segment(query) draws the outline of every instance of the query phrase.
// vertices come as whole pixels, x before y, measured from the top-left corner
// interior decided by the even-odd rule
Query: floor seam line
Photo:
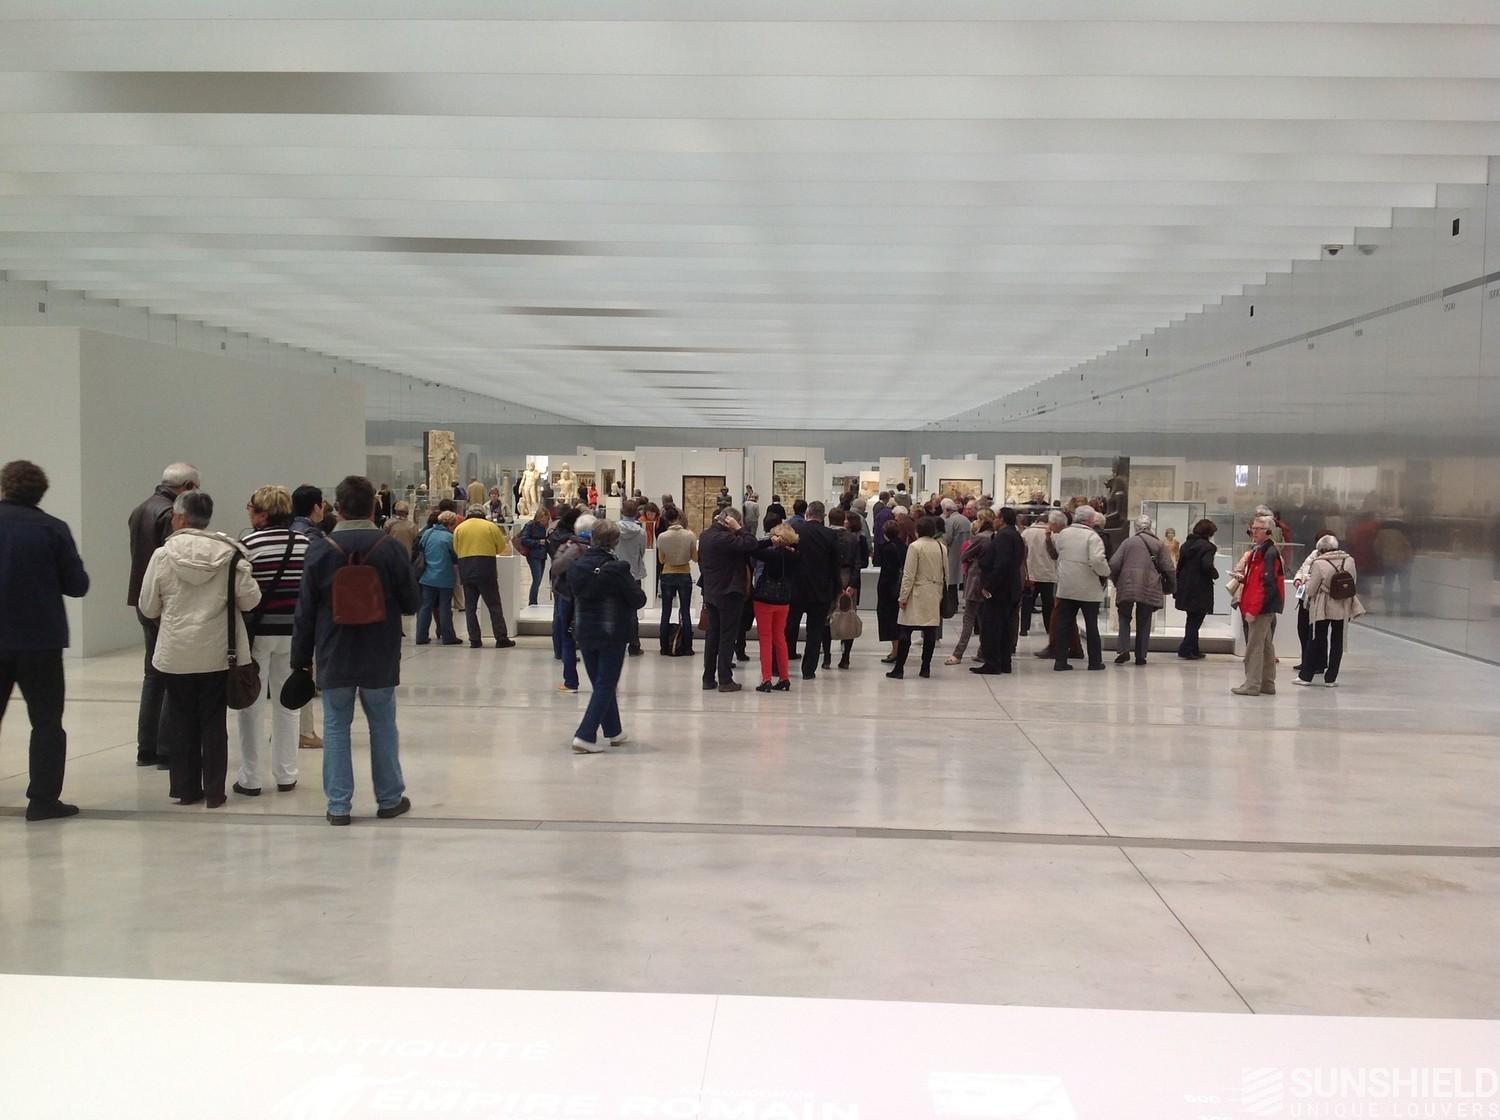
[[[1092,809],[1062,773],[1055,764],[1017,721],[1015,725],[1017,731],[1032,747],[1041,758],[1053,771],[1064,785],[1099,827],[1103,835],[1107,837],[1112,834],[1097,816]]]
[[[803,825],[738,822],[622,821],[563,819],[405,816],[400,821],[382,822],[381,827],[438,830],[653,833],[683,835],[782,836],[797,838],[975,842],[1017,845],[1194,851],[1221,851],[1271,855],[1292,854],[1366,856],[1371,857],[1500,859],[1500,846],[1464,845],[1375,844],[1348,842],[1223,840],[1204,838],[1018,832],[839,824]],[[80,822],[157,823],[196,825],[254,825],[260,827],[315,826],[324,823],[320,815],[278,813],[212,813],[208,811],[100,809],[86,811]],[[0,817],[19,817],[25,812],[21,807],[0,807]],[[372,823],[374,817],[355,818]]]
[[[88,751],[79,754],[67,756],[65,760],[65,765],[77,762],[83,759],[93,757],[132,745],[135,741],[133,739]],[[18,778],[29,777],[29,770],[8,775],[0,776],[0,783],[14,780]]]
[[[722,995],[716,995],[714,999],[710,1022],[705,1042],[703,1063],[700,1073],[699,1099],[701,1104],[707,1085],[707,1075],[712,1057],[713,1040],[720,1003],[723,997]]]
[[[1255,1015],[1256,1011],[1239,989],[1227,975],[1219,964],[1171,905],[1167,901],[1156,886],[1122,846],[1120,852],[1140,878],[1158,899],[1162,905],[1222,978],[1226,984],[1242,1002],[1249,1013]]]

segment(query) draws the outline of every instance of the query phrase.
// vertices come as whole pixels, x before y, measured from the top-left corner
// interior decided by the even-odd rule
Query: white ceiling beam
[[[474,74],[830,76],[974,75],[978,76],[1143,75],[1427,78],[1500,78],[1500,25],[1455,23],[1415,25],[1303,21],[1291,33],[1285,24],[1094,21],[1086,24],[1053,22],[741,22],[367,19],[311,21],[300,16],[292,20],[56,19],[11,22],[0,40],[0,70],[96,71],[351,72]]]
[[[552,152],[403,147],[250,146],[229,144],[113,144],[101,141],[54,141],[50,143],[0,143],[0,173],[227,174],[278,176],[392,176],[422,179],[477,178],[504,181],[664,181],[758,183],[968,182],[1001,184],[1130,182],[1266,184],[1325,184],[1356,188],[1401,184],[1431,187],[1434,182],[1484,184],[1489,174],[1485,157],[1316,155],[1233,155],[1194,153],[1134,155],[1022,154],[931,154],[917,163],[904,154]]]
[[[577,117],[503,116],[492,113],[454,118],[441,115],[217,114],[182,111],[166,115],[127,112],[23,113],[0,101],[0,144],[95,144],[120,146],[188,143],[212,146],[454,149],[553,152],[784,153],[814,156],[868,153],[994,155],[1018,154],[1111,155],[1267,155],[1410,155],[1486,157],[1500,150],[1500,121],[1451,120],[1445,113],[1425,120],[1262,120],[1246,118],[1242,109],[1214,119],[1126,120],[1102,107],[1094,118],[851,120]]]
[[[0,102],[13,112],[175,112],[394,115],[597,117],[851,119],[924,120],[959,119],[1093,119],[1103,114],[1126,119],[1250,118],[1264,120],[1448,120],[1490,122],[1500,119],[1500,80],[1443,78],[1295,78],[1198,76],[1097,76],[985,77],[981,76],[785,77],[510,74],[489,75],[277,73],[94,72],[85,73],[0,72]]]
[[[596,21],[603,15],[621,21],[912,21],[914,14],[909,0],[864,0],[856,5],[843,0],[607,0],[510,0],[499,10],[492,0],[423,0],[421,18],[493,21]],[[1201,0],[1133,0],[1128,10],[1132,21],[1238,22],[1246,20],[1303,23],[1354,21],[1368,23],[1500,23],[1500,0],[1451,0],[1439,6],[1420,0],[1264,0],[1254,5],[1205,3]],[[245,8],[224,5],[220,0],[0,0],[0,19],[212,19],[234,24],[245,20]],[[927,0],[920,9],[920,19],[950,21],[1103,21],[1121,18],[1119,0]],[[256,19],[411,19],[414,6],[406,0],[257,0]]]

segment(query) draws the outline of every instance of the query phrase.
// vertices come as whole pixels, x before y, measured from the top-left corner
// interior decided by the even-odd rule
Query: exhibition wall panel
[[[919,492],[938,491],[944,497],[958,498],[962,496],[978,497],[985,494],[994,495],[995,463],[994,458],[956,458],[950,459],[926,457]]]
[[[659,502],[664,494],[671,494],[681,506],[686,499],[683,490],[683,480],[687,477],[723,477],[732,497],[736,499],[743,494],[744,476],[744,454],[738,451],[724,452],[713,449],[699,449],[680,447],[643,446],[636,449],[636,485],[648,499]]]
[[[129,563],[125,522],[130,509],[153,491],[164,466],[178,459],[195,463],[216,506],[212,527],[236,537],[248,526],[244,506],[255,489],[268,483],[321,485],[329,495],[340,477],[365,470],[363,389],[353,381],[330,377],[311,378],[296,372],[98,332],[79,333],[79,409],[81,441],[83,556],[94,584],[84,606],[83,652],[89,655],[138,643],[139,627],[131,609],[125,605]]]
[[[49,489],[41,504],[46,512],[67,522],[82,549],[84,480],[79,415],[79,333],[76,329],[39,327],[0,329],[0,463],[24,458],[39,464],[48,475]],[[82,601],[67,598],[66,603],[72,642],[71,654],[81,656],[83,643]],[[116,517],[93,527],[100,536],[113,535],[117,544],[122,543],[125,508]],[[98,487],[109,480],[91,479],[89,485]]]
[[[800,497],[827,502],[830,498],[825,492],[826,458],[824,449],[819,446],[781,444],[781,445],[747,445],[744,457],[746,480],[754,486],[761,499],[763,509],[778,495],[790,513],[793,501]],[[802,484],[798,493],[794,481],[798,474],[797,464],[801,464]],[[743,487],[732,491],[737,500],[743,492]]]

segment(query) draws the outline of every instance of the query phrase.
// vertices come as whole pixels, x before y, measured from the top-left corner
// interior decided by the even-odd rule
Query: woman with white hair
[[[1166,592],[1173,591],[1175,584],[1175,571],[1170,554],[1155,533],[1153,519],[1143,514],[1134,522],[1135,533],[1125,540],[1110,559],[1110,571],[1117,590],[1118,629],[1116,665],[1130,661],[1132,645],[1132,613],[1134,617],[1134,653],[1136,666],[1146,665],[1153,614],[1164,606]]]
[[[1068,662],[1071,642],[1079,613],[1084,617],[1089,670],[1103,670],[1102,648],[1098,625],[1098,611],[1103,598],[1103,581],[1111,573],[1102,538],[1094,527],[1101,516],[1090,505],[1084,504],[1074,508],[1072,524],[1055,535],[1058,577],[1057,604],[1054,610],[1054,671],[1068,671],[1073,668]]]
[[[1293,683],[1304,686],[1311,685],[1315,676],[1322,672],[1326,687],[1336,687],[1343,654],[1345,625],[1366,612],[1356,593],[1357,575],[1353,558],[1340,548],[1336,537],[1326,534],[1318,539],[1303,591],[1314,636],[1304,650],[1302,665]]]
[[[205,802],[208,808],[221,807],[226,801],[227,753],[227,690],[229,637],[232,630],[237,664],[249,664],[252,650],[242,614],[260,604],[262,593],[242,544],[208,528],[215,508],[211,496],[196,488],[179,493],[173,505],[172,532],[165,544],[153,553],[143,577],[138,610],[146,617],[159,621],[160,633],[152,660],[166,681],[166,702],[161,731],[170,744],[170,794],[180,806]]]

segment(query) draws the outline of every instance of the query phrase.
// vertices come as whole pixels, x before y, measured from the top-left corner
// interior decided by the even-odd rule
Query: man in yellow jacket
[[[464,520],[454,531],[454,549],[458,558],[458,576],[464,590],[466,622],[470,647],[478,649],[482,646],[478,614],[479,602],[482,598],[489,612],[496,648],[510,648],[516,644],[508,635],[499,593],[496,557],[508,550],[508,540],[499,526],[487,519],[482,505],[471,505]]]

